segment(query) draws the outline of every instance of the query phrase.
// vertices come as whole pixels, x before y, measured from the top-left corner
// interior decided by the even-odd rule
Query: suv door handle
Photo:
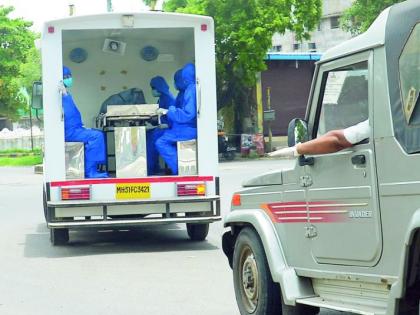
[[[351,161],[353,165],[362,165],[366,164],[366,159],[365,155],[361,154],[362,155],[356,155],[351,158]]]

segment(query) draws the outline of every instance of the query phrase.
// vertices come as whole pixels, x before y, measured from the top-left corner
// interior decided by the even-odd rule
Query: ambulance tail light
[[[234,194],[232,198],[231,204],[233,205],[231,206],[241,206],[241,195],[239,194]]]
[[[61,188],[61,200],[90,200],[91,194],[91,188],[92,187],[89,186],[85,187],[65,187]]]
[[[177,196],[205,196],[206,194],[206,185],[203,183],[198,183],[196,184],[177,184]]]

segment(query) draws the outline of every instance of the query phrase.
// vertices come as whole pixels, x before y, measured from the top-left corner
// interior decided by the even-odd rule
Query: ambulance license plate
[[[147,199],[151,197],[151,190],[150,183],[140,183],[136,184],[117,184],[116,187],[116,199]]]

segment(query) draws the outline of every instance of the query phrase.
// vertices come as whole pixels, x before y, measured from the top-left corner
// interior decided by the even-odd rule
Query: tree
[[[153,10],[154,10],[157,2],[157,0],[143,0],[143,2]]]
[[[22,72],[22,64],[27,64],[29,54],[33,53],[35,34],[28,28],[33,24],[20,18],[13,19],[7,16],[15,9],[11,7],[0,6],[0,95],[0,115],[8,117],[12,119],[16,119],[18,109],[26,106],[19,99],[18,94],[21,87],[19,79],[23,77]]]
[[[13,84],[19,88],[18,96],[25,95],[24,99],[17,97],[20,101],[19,107],[27,113],[31,109],[27,107],[28,102],[26,98],[28,96],[30,101],[33,82],[41,79],[41,58],[39,50],[34,46],[27,51],[26,62],[21,64],[19,68],[20,76],[12,80]]]
[[[340,20],[341,26],[344,30],[349,32],[354,35],[356,35],[365,32],[381,12],[386,8],[396,3],[404,1],[405,0],[355,0],[351,7],[346,10]]]
[[[297,40],[309,37],[309,33],[318,23],[321,13],[321,0],[308,0],[304,1],[296,0],[168,0],[164,6],[164,10],[212,16],[215,22],[217,69],[217,79],[218,103],[219,107],[234,105],[234,113],[241,113],[242,117],[252,118],[252,108],[256,107],[255,95],[256,74],[266,69],[264,59],[269,49],[272,45],[272,37],[275,32],[283,33],[287,30],[295,31]],[[238,133],[242,131],[239,115],[236,115],[235,128]]]

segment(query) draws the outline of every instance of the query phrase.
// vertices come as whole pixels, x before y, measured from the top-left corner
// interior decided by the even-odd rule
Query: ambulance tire
[[[68,243],[69,239],[69,230],[67,229],[59,229],[51,228],[50,231],[50,240],[52,244],[52,245],[56,246],[60,245],[64,245]]]
[[[204,241],[206,238],[208,234],[209,230],[209,223],[200,224],[194,223],[188,223],[186,224],[187,228],[187,232],[189,237],[192,241]]]
[[[282,314],[281,309],[279,284],[273,282],[263,246],[259,237],[252,228],[247,227],[242,229],[237,238],[235,243],[233,255],[233,275],[235,294],[238,307],[241,315],[247,315],[251,314],[255,315]]]

